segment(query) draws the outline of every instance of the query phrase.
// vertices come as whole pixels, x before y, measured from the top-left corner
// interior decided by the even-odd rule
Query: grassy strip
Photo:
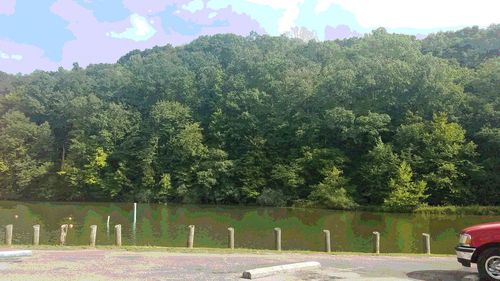
[[[479,206],[475,205],[471,206],[423,206],[416,209],[412,211],[404,210],[399,210],[389,209],[385,207],[381,206],[357,206],[353,209],[349,210],[352,211],[380,212],[393,213],[409,213],[426,214],[449,215],[485,215],[489,216],[500,215],[500,206]],[[299,202],[293,206],[295,207],[304,208],[323,208],[320,206],[316,205],[309,202]]]
[[[425,257],[430,255],[413,253],[382,253],[378,255],[372,253],[360,252],[334,252],[330,253],[302,250],[286,250],[280,251],[263,249],[235,248],[234,250],[226,248],[195,248],[191,249],[180,247],[145,246],[125,246],[119,247],[107,245],[93,247],[87,246],[70,246],[48,245],[41,245],[37,246],[29,245],[11,245],[11,249],[45,250],[87,250],[92,249],[116,251],[147,252],[187,253],[200,254],[259,254],[263,255],[268,254],[315,254],[334,255],[377,256],[398,256]],[[440,254],[432,254],[433,257],[449,257],[454,255]]]
[[[427,206],[425,207],[421,207],[414,211],[417,213],[434,214],[439,214],[448,215],[452,214],[467,215],[500,215],[500,206],[431,206]]]

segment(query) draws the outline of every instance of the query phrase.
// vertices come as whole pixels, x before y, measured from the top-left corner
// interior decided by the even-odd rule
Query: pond
[[[177,247],[185,247],[188,233],[188,225],[196,225],[194,247],[208,247],[223,248],[227,247],[227,227],[235,227],[235,247],[258,249],[274,249],[274,227],[282,228],[282,250],[303,250],[322,251],[324,247],[323,228],[331,231],[332,251],[367,252],[372,251],[372,231],[379,231],[381,238],[381,252],[390,253],[420,253],[422,249],[422,233],[431,233],[432,252],[438,254],[452,254],[457,241],[458,232],[465,227],[483,222],[500,221],[500,216],[446,215],[434,215],[339,211],[315,209],[231,206],[138,204],[137,213],[137,223],[134,232],[133,221],[133,203],[61,203],[0,201],[0,239],[4,240],[5,225],[14,224],[13,244],[31,244],[34,224],[40,224],[40,244],[58,245],[60,226],[65,223],[74,225],[68,232],[67,245],[89,245],[90,225],[98,225],[97,245],[112,245],[114,240],[114,224],[122,224],[123,245],[143,245]],[[108,232],[106,219],[110,215],[110,226]]]

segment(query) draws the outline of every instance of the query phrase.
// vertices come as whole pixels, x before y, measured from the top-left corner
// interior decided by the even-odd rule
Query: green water
[[[0,239],[4,240],[5,225],[14,224],[13,244],[27,244],[31,243],[34,224],[41,224],[40,243],[54,245],[58,244],[60,225],[66,223],[74,225],[68,232],[67,245],[85,245],[89,244],[90,225],[98,225],[97,245],[112,245],[114,240],[114,224],[122,224],[123,245],[145,245],[185,247],[187,238],[187,226],[191,224],[196,225],[195,240],[195,247],[227,247],[227,227],[235,227],[235,247],[262,249],[272,249],[274,244],[273,235],[273,228],[278,227],[282,229],[282,249],[323,251],[323,229],[331,230],[332,251],[370,252],[372,248],[372,231],[381,232],[381,252],[394,253],[420,253],[422,248],[422,233],[431,233],[432,253],[451,254],[457,241],[457,234],[462,228],[475,224],[500,220],[500,216],[428,215],[338,211],[311,209],[244,207],[225,206],[138,204],[137,223],[134,232],[133,221],[133,203],[46,203],[4,202],[0,201]],[[110,215],[110,228],[108,233],[106,221]]]

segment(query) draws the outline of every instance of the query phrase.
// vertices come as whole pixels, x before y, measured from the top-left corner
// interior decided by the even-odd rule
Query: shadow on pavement
[[[419,280],[432,281],[461,281],[465,276],[473,274],[473,273],[469,271],[457,270],[424,270],[420,271],[415,271],[407,273],[407,277]]]

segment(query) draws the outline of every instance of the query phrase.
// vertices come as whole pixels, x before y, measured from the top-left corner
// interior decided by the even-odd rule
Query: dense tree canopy
[[[227,35],[203,36],[187,45],[178,47],[167,46],[131,52],[114,64],[100,64],[50,72],[36,71],[29,75],[11,75],[0,73],[0,199],[101,200],[160,202],[172,201],[197,203],[285,205],[309,203],[334,208],[353,208],[360,205],[376,205],[394,209],[410,210],[423,205],[494,205],[500,203],[500,94],[499,25],[493,25],[486,29],[468,28],[460,31],[434,34],[421,41],[411,36],[387,33],[382,27],[361,38],[320,42],[252,34],[246,37]]]

